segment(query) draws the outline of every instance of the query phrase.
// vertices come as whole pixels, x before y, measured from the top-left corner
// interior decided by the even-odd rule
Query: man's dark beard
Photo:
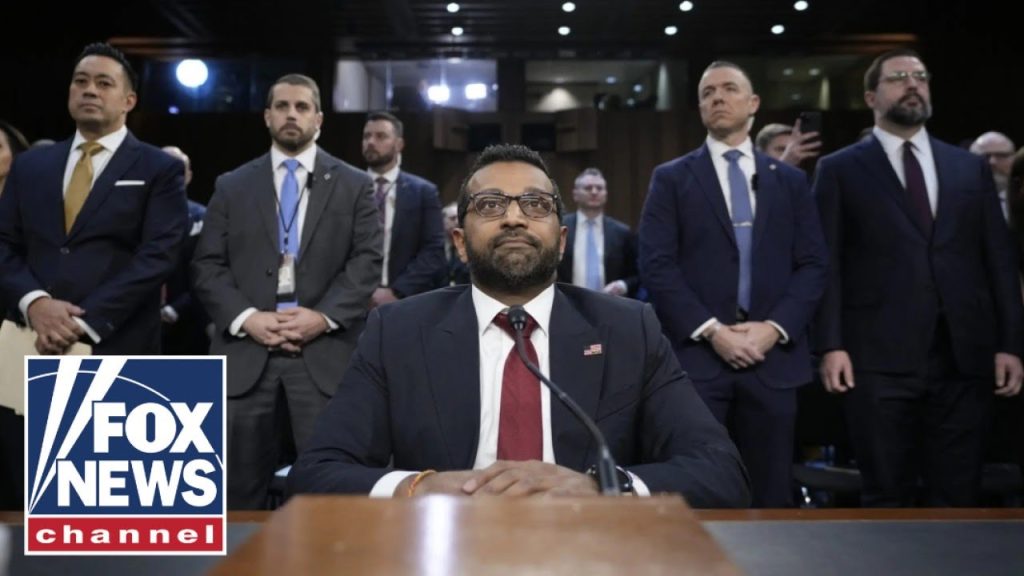
[[[518,293],[528,289],[546,285],[551,282],[556,271],[560,257],[557,244],[547,247],[543,246],[536,240],[526,235],[513,232],[506,232],[494,238],[490,243],[486,253],[475,252],[469,238],[465,242],[468,264],[474,283],[483,288],[505,293]],[[497,252],[499,242],[513,237],[522,238],[539,251],[518,250]]]
[[[903,98],[896,104],[889,108],[885,115],[887,119],[895,124],[906,127],[914,127],[923,125],[930,117],[931,113],[931,106],[920,95],[912,94]],[[903,106],[904,102],[915,97],[921,105],[917,108],[910,108]]]
[[[393,161],[395,157],[394,153],[389,154],[381,153],[372,158],[367,156],[366,151],[363,152],[364,159],[369,167],[376,168],[387,165]]]
[[[287,139],[281,136],[281,133],[285,127],[281,127],[283,128],[276,133],[272,132],[272,138],[281,148],[288,152],[297,152],[306,147],[309,142],[313,140],[313,134],[307,134],[299,130],[299,136],[293,139]]]

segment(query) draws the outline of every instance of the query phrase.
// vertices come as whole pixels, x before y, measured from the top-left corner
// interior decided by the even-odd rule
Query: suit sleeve
[[[770,311],[767,318],[781,325],[792,338],[798,338],[805,333],[814,315],[825,288],[827,279],[827,250],[821,228],[821,222],[805,176],[802,172],[787,177],[793,205],[794,242],[792,248],[793,270],[786,292]]]
[[[6,304],[8,309],[16,310],[19,299],[31,291],[44,289],[42,285],[31,272],[24,258],[26,248],[21,215],[26,198],[22,196],[31,195],[32,191],[26,188],[26,181],[22,178],[23,164],[15,160],[8,175],[3,192],[0,196],[0,297],[0,304]]]
[[[371,180],[367,179],[364,183],[360,183],[350,223],[335,223],[347,226],[351,231],[351,249],[343,270],[333,278],[327,291],[313,308],[331,319],[343,328],[348,328],[355,321],[364,317],[367,305],[373,292],[380,284],[382,257],[381,251],[382,235],[378,218],[378,212],[372,197],[373,193]]]
[[[624,246],[624,272],[622,280],[626,283],[629,296],[635,297],[640,284],[640,280],[638,268],[638,239],[636,233],[627,227],[625,231]]]
[[[193,290],[218,330],[226,331],[232,322],[244,311],[249,308],[258,308],[239,288],[231,271],[228,246],[230,217],[231,219],[229,192],[225,187],[223,175],[217,179],[214,193],[207,208],[201,233],[196,246],[192,262]]]
[[[694,331],[713,316],[709,309],[701,302],[680,268],[678,250],[680,227],[684,224],[679,221],[677,199],[680,192],[670,173],[671,168],[662,166],[654,171],[647,199],[644,206],[639,227],[639,260],[641,281],[649,292],[650,298],[663,322],[666,332],[674,341],[681,342],[687,340]]]
[[[341,493],[368,494],[379,479],[390,471],[387,467],[392,453],[390,432],[389,393],[380,359],[382,340],[382,324],[379,308],[370,312],[368,321],[350,365],[334,396],[318,419],[307,448],[298,458],[288,478],[288,493]]]
[[[813,190],[813,194],[816,198],[823,236],[826,244],[829,264],[827,269],[825,290],[812,327],[812,345],[814,350],[820,353],[843,349],[841,320],[842,298],[842,261],[843,235],[841,209],[841,189],[836,169],[829,158],[824,158],[818,162]]]
[[[442,277],[447,266],[444,254],[444,240],[443,221],[438,189],[433,184],[420,189],[421,206],[418,246],[415,256],[397,278],[390,279],[389,286],[400,298],[428,291],[438,287],[437,280]]]
[[[646,356],[644,366],[645,391],[643,400],[641,429],[642,461],[648,463],[628,467],[629,471],[639,476],[652,492],[680,492],[692,507],[745,507],[750,505],[751,499],[749,480],[738,451],[725,430],[715,419],[698,395],[691,381],[681,369],[667,339],[662,335],[660,326],[651,308],[646,305],[642,308]]]
[[[989,275],[989,283],[992,288],[992,296],[995,304],[998,329],[997,351],[1013,354],[1019,357],[1024,353],[1024,305],[1021,298],[1020,282],[1018,274],[1018,254],[1008,227],[1006,225],[990,169],[986,163],[979,161],[979,178],[982,183],[982,201],[984,257]]]
[[[168,161],[162,163],[154,177],[150,195],[143,214],[139,242],[130,264],[94,289],[87,297],[77,304],[87,312],[82,319],[102,338],[107,338],[137,311],[142,302],[153,295],[170,275],[178,262],[179,252],[188,230],[188,213],[183,174],[179,161]]]

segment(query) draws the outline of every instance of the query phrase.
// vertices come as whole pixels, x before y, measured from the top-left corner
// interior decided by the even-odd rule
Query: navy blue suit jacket
[[[437,187],[429,181],[404,171],[399,171],[396,187],[395,215],[392,225],[388,266],[389,287],[401,298],[438,288],[447,274],[447,264],[444,252],[444,235],[440,201]]]
[[[373,310],[350,366],[335,395],[319,419],[306,451],[300,455],[288,478],[291,492],[367,493],[386,472],[391,458],[395,470],[464,470],[472,468],[478,446],[480,423],[479,346],[477,321],[470,286],[453,286]],[[744,506],[749,504],[748,482],[738,454],[723,427],[716,422],[677,363],[649,305],[562,284],[557,285],[550,323],[550,376],[597,422],[619,464],[641,477],[652,492],[672,491],[683,494],[692,506]],[[551,425],[556,463],[581,472],[596,462],[597,451],[586,428],[556,398],[551,401]],[[583,354],[595,344],[602,344],[603,354]]]
[[[605,215],[603,218],[604,256],[605,278],[606,284],[616,280],[623,280],[627,284],[629,296],[635,296],[639,283],[639,276],[637,268],[637,245],[636,236],[625,223]],[[566,283],[573,283],[574,247],[577,224],[576,219],[577,213],[573,212],[564,218],[563,223],[568,229],[566,248],[558,269],[558,281]]]
[[[855,370],[906,373],[919,369],[926,357],[941,309],[948,324],[957,366],[965,373],[987,377],[994,372],[994,354],[998,351],[1021,355],[1024,320],[1014,247],[1003,217],[991,174],[984,159],[935,139],[930,139],[939,185],[937,213],[930,238],[914,221],[906,194],[879,141],[872,137],[819,160],[814,187],[833,264],[815,328],[815,345],[821,352],[843,348],[849,353]]]
[[[712,316],[729,325],[735,322],[737,306],[739,254],[725,200],[707,146],[655,168],[639,228],[641,282],[647,290],[684,369],[696,380],[710,380],[730,369],[705,340],[694,341],[690,335]],[[753,243],[750,321],[772,320],[783,327],[791,341],[777,344],[753,370],[765,385],[779,389],[798,386],[811,381],[807,329],[824,288],[826,277],[826,250],[816,209],[804,172],[756,152],[756,200]]]
[[[63,179],[72,139],[26,152],[16,158],[0,201],[0,289],[9,307],[16,308],[19,300],[32,290],[44,290],[56,298],[68,301],[86,310],[83,319],[102,339],[93,351],[98,354],[152,354],[160,351],[160,288],[177,263],[179,250],[187,230],[187,210],[181,162],[157,148],[139,141],[130,132],[97,179],[69,234],[64,232]]]

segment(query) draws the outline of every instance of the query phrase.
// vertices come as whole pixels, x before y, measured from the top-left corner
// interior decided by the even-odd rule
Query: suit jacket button
[[[267,268],[265,271],[265,272],[267,276],[271,276],[273,275],[273,271],[271,268]]]
[[[66,247],[61,247],[59,251],[61,255],[66,255],[70,254],[70,249]]]

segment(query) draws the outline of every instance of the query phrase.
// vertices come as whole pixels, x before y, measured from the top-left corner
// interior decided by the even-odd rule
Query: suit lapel
[[[928,236],[926,231],[922,229],[909,204],[905,187],[901,183],[882,145],[874,136],[860,144],[864,149],[864,169],[881,183],[881,188],[887,191],[889,196],[903,212],[908,219],[912,227],[924,236]]]
[[[100,210],[103,204],[110,196],[114,190],[114,185],[128,169],[138,161],[141,153],[141,146],[134,136],[129,132],[94,183],[83,206],[68,235],[69,239],[74,238]]]
[[[753,246],[756,247],[768,226],[769,218],[780,193],[776,162],[765,155],[755,153],[756,172],[754,178],[757,185],[752,188],[756,199],[756,208],[753,235]]]
[[[44,163],[47,168],[41,182],[42,186],[38,201],[43,205],[40,213],[44,219],[43,230],[58,244],[62,244],[66,238],[64,223],[63,191],[64,192],[63,180],[71,148],[72,138],[49,147],[53,154],[47,157]]]
[[[330,185],[330,179],[334,177],[333,170],[338,166],[329,165],[325,153],[318,149],[313,174],[311,190],[306,191],[309,195],[300,244],[300,263],[301,255],[310,244],[314,232],[325,209],[333,189]]]
[[[556,287],[549,328],[549,338],[550,378],[566,392],[591,418],[595,418],[602,389],[604,372],[604,354],[583,355],[595,344],[605,344],[604,329],[600,331],[585,319],[562,292]],[[593,448],[590,434],[563,403],[552,393],[550,404],[551,430],[556,462],[561,465],[576,469],[584,469],[588,455]]]
[[[249,177],[250,182],[248,187],[252,192],[256,211],[265,228],[269,240],[275,252],[279,251],[279,215],[277,205],[277,197],[274,185],[274,170],[271,159],[271,155],[267,153],[256,162]]]
[[[449,314],[437,325],[423,328],[423,338],[428,359],[427,366],[437,417],[447,449],[450,468],[455,469],[472,469],[479,440],[480,417],[479,348],[478,327],[470,290],[468,286],[455,301]],[[454,354],[461,359],[456,362]]]
[[[735,246],[735,236],[722,190],[706,143],[698,151],[689,165],[698,182],[700,187],[711,207],[712,211],[722,226],[730,242]]]
[[[955,179],[953,172],[956,160],[947,156],[941,144],[933,138],[929,138],[932,150],[932,157],[936,168],[938,188],[937,207],[934,224],[934,238],[936,242],[948,232],[953,232],[952,224],[955,207],[953,203],[954,193],[951,186]]]

